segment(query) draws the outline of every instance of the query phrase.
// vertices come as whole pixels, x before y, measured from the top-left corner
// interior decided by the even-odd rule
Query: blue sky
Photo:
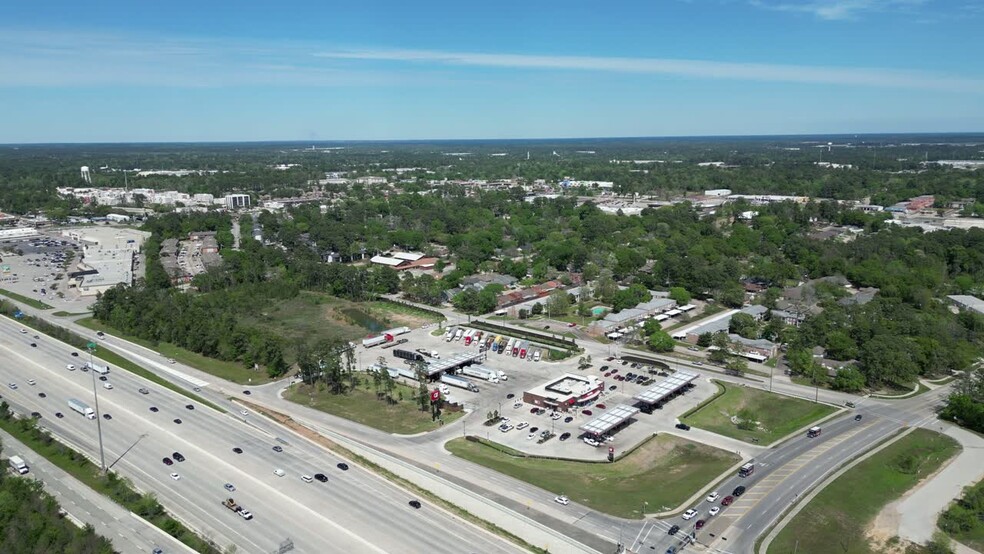
[[[223,2],[228,8],[210,2],[54,1],[8,2],[0,11],[0,143],[258,140],[311,140],[718,135],[896,132],[984,131],[983,5],[973,0],[663,0],[609,2],[493,1]]]

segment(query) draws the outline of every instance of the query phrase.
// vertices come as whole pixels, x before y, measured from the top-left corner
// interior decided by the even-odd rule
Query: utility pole
[[[93,364],[93,353],[96,348],[96,344],[92,342],[88,342],[87,348],[89,355],[89,370],[92,376],[94,400],[96,417],[98,438],[100,453],[101,472],[105,475],[106,468],[102,435],[101,430],[101,416],[98,403],[98,397],[94,365]]]

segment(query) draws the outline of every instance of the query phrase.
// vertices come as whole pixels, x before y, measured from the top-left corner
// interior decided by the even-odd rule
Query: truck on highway
[[[110,368],[108,366],[104,366],[97,364],[89,362],[85,362],[84,366],[86,369],[90,369],[95,372],[102,375],[108,374],[110,372]]]
[[[457,371],[459,374],[477,378],[494,383],[498,383],[499,379],[495,371],[481,366],[474,365],[463,367]]]
[[[243,519],[249,520],[253,518],[253,514],[240,505],[235,502],[233,498],[229,498],[222,502],[225,507],[241,516]]]
[[[29,467],[23,459],[18,456],[11,456],[8,460],[9,466],[13,469],[18,473],[23,475],[29,472]]]
[[[86,404],[76,399],[68,399],[68,405],[72,410],[77,412],[89,419],[95,419],[96,416],[94,410]]]
[[[439,381],[448,385],[460,388],[474,392],[479,392],[478,387],[469,380],[455,376],[446,374],[442,374]]]

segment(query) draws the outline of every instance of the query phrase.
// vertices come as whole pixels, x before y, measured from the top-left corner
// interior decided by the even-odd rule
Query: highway
[[[101,420],[107,465],[132,481],[139,490],[153,492],[172,514],[224,547],[233,544],[243,552],[271,552],[289,537],[298,552],[519,552],[519,548],[426,503],[418,511],[407,505],[412,495],[347,460],[349,471],[336,468],[339,458],[293,435],[274,436],[270,422],[253,423],[259,416],[220,413],[118,368],[107,376],[114,389],[98,388],[99,409],[113,418]],[[95,408],[91,373],[66,370],[66,363],[81,367],[87,356],[71,357],[72,348],[45,336],[35,341],[33,329],[22,335],[16,322],[0,317],[0,378],[3,398],[20,413],[40,412],[42,425],[95,460],[100,460],[95,422],[69,409],[67,399],[76,398]],[[247,522],[220,504],[230,495],[254,514],[254,519]],[[179,451],[187,460],[167,467],[161,460]],[[300,475],[327,474],[328,483],[301,481]],[[237,489],[230,493],[223,488],[224,483],[232,483]],[[284,478],[273,474],[276,468],[284,470]],[[142,386],[150,391],[147,395],[137,392]],[[179,474],[178,481],[171,478],[172,471]],[[6,386],[16,382],[16,391]]]

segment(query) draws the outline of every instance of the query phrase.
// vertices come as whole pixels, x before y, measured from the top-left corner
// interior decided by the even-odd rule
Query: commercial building
[[[250,196],[245,194],[231,194],[224,197],[226,208],[233,209],[248,209],[250,206]]]
[[[976,297],[968,295],[951,295],[947,297],[951,302],[959,308],[974,311],[981,314],[984,314],[984,301]]]
[[[599,397],[604,389],[604,382],[596,377],[571,374],[569,373],[523,393],[523,401],[530,404],[553,410],[566,412],[572,408],[590,403]]]

